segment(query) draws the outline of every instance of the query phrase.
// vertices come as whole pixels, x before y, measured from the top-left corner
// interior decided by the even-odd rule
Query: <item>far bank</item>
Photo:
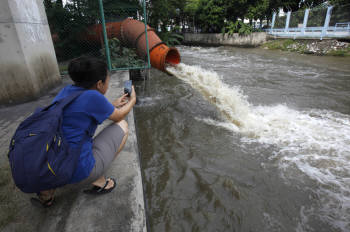
[[[303,54],[316,55],[343,56],[350,56],[350,45],[349,41],[345,41],[333,39],[323,39],[325,40],[309,39],[296,40],[290,39],[277,39],[270,37],[266,32],[257,32],[247,35],[240,35],[236,33],[232,35],[217,33],[205,33],[201,34],[193,33],[185,33],[184,36],[183,44],[187,45],[202,46],[233,46],[250,48],[253,47],[260,47],[264,49],[288,51],[295,52]]]

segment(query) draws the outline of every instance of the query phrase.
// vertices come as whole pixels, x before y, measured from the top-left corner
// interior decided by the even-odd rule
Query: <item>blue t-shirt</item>
[[[98,124],[100,124],[112,114],[115,108],[105,97],[105,96],[96,90],[86,90],[83,93],[64,109],[63,116],[63,133],[68,143],[73,147],[77,147],[82,139],[85,137],[86,132],[90,127],[90,132],[94,134]],[[95,160],[92,153],[92,137],[82,144],[81,152],[76,171],[74,173],[70,183],[76,183],[88,177],[95,164]],[[68,96],[77,91],[85,90],[83,88],[71,85],[69,85],[62,89],[54,99],[53,101],[56,101]]]

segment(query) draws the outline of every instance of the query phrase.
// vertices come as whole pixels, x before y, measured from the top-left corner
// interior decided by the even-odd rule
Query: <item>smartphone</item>
[[[127,93],[129,98],[132,92],[132,82],[133,81],[129,80],[125,82],[124,85],[124,92],[126,95]]]

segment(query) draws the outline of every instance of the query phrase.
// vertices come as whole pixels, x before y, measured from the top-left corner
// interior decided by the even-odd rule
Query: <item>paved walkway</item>
[[[8,170],[7,152],[10,138],[21,121],[31,113],[36,107],[47,105],[63,86],[70,83],[66,78],[63,85],[53,90],[46,95],[35,101],[14,106],[0,108],[0,155],[0,188],[0,231],[65,231],[100,232],[119,231],[123,232],[132,231],[146,231],[146,223],[142,183],[133,112],[128,115],[127,120],[129,124],[129,137],[124,149],[112,165],[110,170],[108,171],[107,176],[112,176],[117,179],[118,185],[114,191],[108,194],[99,196],[94,196],[83,194],[81,190],[89,186],[68,186],[58,190],[55,205],[47,209],[36,208],[30,204],[29,199],[34,195],[21,193],[14,185]],[[129,78],[128,72],[118,72],[112,75],[109,89],[106,95],[108,99],[115,99],[121,95],[124,81]],[[97,133],[110,123],[112,122],[108,120],[97,129]]]

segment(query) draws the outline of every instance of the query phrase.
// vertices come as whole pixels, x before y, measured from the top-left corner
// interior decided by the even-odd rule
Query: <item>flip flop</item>
[[[117,184],[115,179],[113,178],[108,178],[106,181],[105,185],[102,187],[94,186],[90,189],[84,190],[83,192],[87,194],[92,194],[96,195],[109,193],[110,192],[115,188]],[[106,188],[111,180],[114,184],[112,188],[106,189]]]
[[[33,196],[30,200],[33,205],[37,207],[43,208],[47,208],[53,205],[54,199],[52,196],[50,199],[49,199],[45,201],[38,199],[40,198],[35,198]]]

